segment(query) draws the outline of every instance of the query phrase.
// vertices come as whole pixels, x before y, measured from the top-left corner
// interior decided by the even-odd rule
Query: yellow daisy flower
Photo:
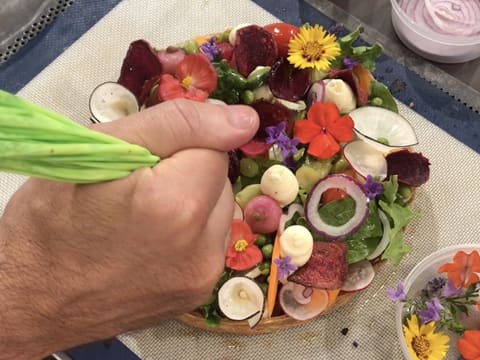
[[[411,357],[414,360],[440,360],[444,359],[449,347],[449,340],[448,336],[440,332],[435,334],[435,322],[432,321],[424,325],[419,326],[418,319],[414,313],[407,321],[407,325],[403,325],[404,338]]]
[[[310,68],[314,68],[323,72],[328,72],[330,65],[330,61],[336,58],[340,53],[340,49],[336,41],[335,35],[329,34],[322,27],[317,24],[313,27],[301,27],[296,36],[289,41],[288,61],[296,67],[301,69]]]

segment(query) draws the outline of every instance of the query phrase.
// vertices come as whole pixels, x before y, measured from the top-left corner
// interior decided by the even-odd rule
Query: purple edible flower
[[[215,36],[212,36],[208,42],[203,43],[200,47],[200,49],[205,56],[211,61],[213,61],[219,54],[220,56],[220,49],[217,47],[216,42]]]
[[[342,62],[345,68],[350,69],[354,69],[352,68],[359,64],[360,64],[360,62],[359,60],[355,60],[347,56],[343,58]]]
[[[381,195],[384,191],[383,186],[381,183],[375,181],[373,177],[370,175],[368,175],[365,183],[362,188],[366,191],[368,197],[370,200],[374,199],[377,195]]]
[[[431,302],[425,302],[426,310],[417,310],[418,315],[422,318],[423,325],[433,321],[435,322],[440,320],[440,316],[439,311],[443,310],[444,309],[442,305],[440,303],[438,298],[434,297]]]
[[[282,122],[276,126],[270,126],[265,128],[267,135],[265,142],[268,144],[277,144],[281,152],[283,159],[287,159],[291,155],[297,154],[298,149],[295,147],[299,144],[299,140],[295,138],[291,139],[285,134],[286,122]]]
[[[455,286],[451,280],[448,280],[448,281],[445,287],[442,289],[441,296],[445,298],[455,297],[462,296],[463,294],[463,290],[460,288],[455,287]]]
[[[296,270],[297,270],[297,266],[293,264],[291,264],[291,257],[289,256],[285,256],[287,257],[274,259],[274,263],[277,265],[278,269],[278,280],[282,280],[287,277]]]
[[[343,24],[339,23],[335,23],[329,27],[327,31],[328,33],[336,36],[337,37],[338,37],[340,33],[343,29],[344,28]]]
[[[397,286],[397,289],[387,289],[386,292],[392,301],[402,301],[406,299],[406,295],[404,289],[404,284],[401,282],[399,282]]]

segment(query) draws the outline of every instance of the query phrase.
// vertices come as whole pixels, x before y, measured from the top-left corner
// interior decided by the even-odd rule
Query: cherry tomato
[[[282,57],[286,56],[288,52],[288,45],[290,40],[299,32],[299,28],[293,25],[286,23],[273,23],[265,26],[263,28],[272,34],[276,42],[278,50],[278,56]]]
[[[348,194],[344,191],[338,188],[331,188],[323,192],[321,202],[324,206],[325,205],[333,201],[339,200],[344,198],[348,196]]]

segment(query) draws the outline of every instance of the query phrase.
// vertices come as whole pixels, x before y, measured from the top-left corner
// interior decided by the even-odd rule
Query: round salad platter
[[[398,112],[397,105],[388,88],[374,78],[375,62],[383,50],[379,44],[356,46],[361,29],[350,32],[337,26],[328,30],[317,24],[305,24],[299,27],[284,23],[262,25],[242,24],[217,33],[197,36],[182,43],[158,49],[143,39],[133,41],[127,50],[117,81],[102,83],[93,90],[89,101],[93,122],[108,122],[163,102],[181,98],[224,106],[238,103],[251,106],[259,116],[260,126],[253,139],[239,148],[229,151],[229,177],[235,197],[235,211],[231,226],[231,241],[225,257],[225,268],[208,301],[194,311],[179,317],[180,321],[201,329],[240,334],[266,333],[301,325],[324,314],[334,311],[371,284],[378,269],[387,261],[397,265],[410,248],[403,240],[403,229],[415,215],[412,205],[413,193],[429,179],[429,160],[414,149],[418,142],[414,129]]]

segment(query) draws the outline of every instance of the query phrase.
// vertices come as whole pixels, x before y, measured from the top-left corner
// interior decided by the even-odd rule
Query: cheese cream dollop
[[[313,249],[313,237],[309,230],[305,227],[300,225],[293,225],[286,228],[279,238],[280,244],[280,253],[281,257],[291,256],[291,263],[299,267],[300,267],[307,263],[311,256]]]
[[[298,194],[299,188],[298,180],[290,169],[283,165],[276,164],[268,168],[264,173],[261,179],[260,185],[262,193],[271,197],[277,201],[283,207],[293,202],[296,198]]]

